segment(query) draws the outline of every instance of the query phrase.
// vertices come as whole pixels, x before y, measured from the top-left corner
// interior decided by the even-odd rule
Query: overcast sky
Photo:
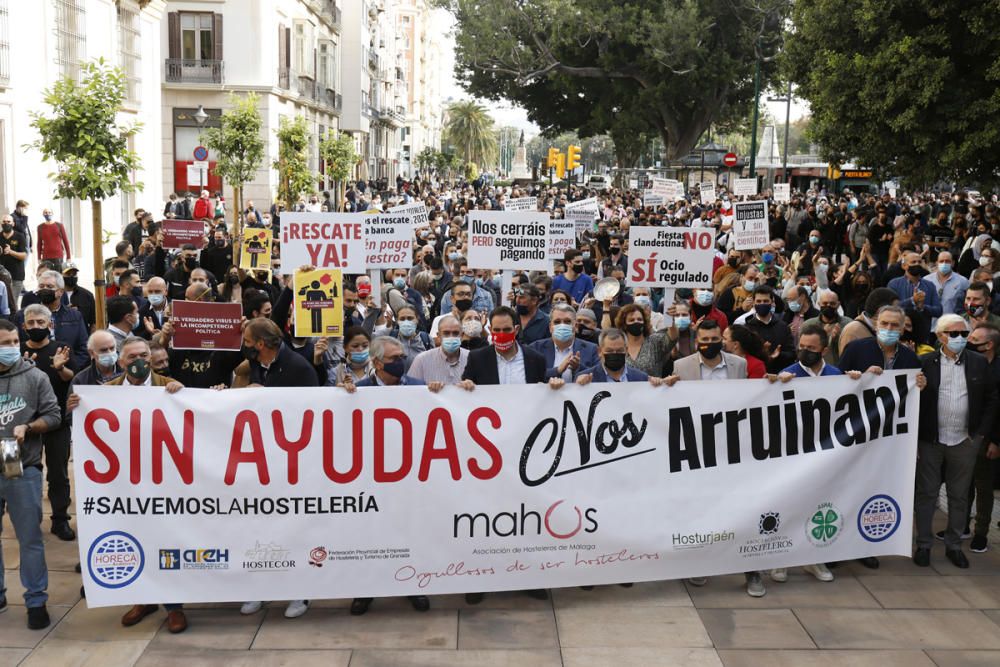
[[[434,24],[449,26],[443,46],[444,54],[442,62],[442,93],[445,99],[451,98],[456,100],[470,97],[457,83],[454,76],[454,63],[455,65],[453,30],[455,21],[451,14],[443,10],[437,10],[440,14]],[[490,110],[495,122],[501,126],[512,126],[525,131],[526,139],[539,134],[539,128],[529,120],[525,110],[508,102],[500,103],[481,100]],[[784,122],[787,105],[783,102],[768,102],[762,96],[762,109],[765,105],[779,124]],[[804,101],[793,99],[790,116],[793,121],[809,113],[809,107]]]

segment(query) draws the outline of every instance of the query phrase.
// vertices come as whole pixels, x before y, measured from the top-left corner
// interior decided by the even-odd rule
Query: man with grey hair
[[[575,381],[580,385],[585,385],[591,382],[604,383],[635,382],[647,381],[654,387],[664,384],[672,385],[678,380],[677,376],[670,376],[664,379],[649,376],[644,372],[626,365],[626,341],[625,334],[617,328],[611,328],[601,331],[598,345],[599,363],[585,369],[577,377]]]
[[[921,393],[915,495],[916,550],[912,559],[917,566],[926,567],[930,565],[930,551],[934,541],[932,523],[941,483],[945,483],[948,499],[948,523],[944,535],[946,555],[953,565],[962,569],[969,568],[969,561],[961,549],[961,535],[966,523],[969,492],[978,453],[994,436],[994,419],[1000,400],[987,360],[983,355],[966,348],[969,334],[968,323],[959,315],[945,314],[938,318],[935,328],[940,348],[920,358],[926,386]]]
[[[568,304],[554,304],[551,309],[549,319],[549,328],[551,336],[531,343],[527,346],[545,357],[548,377],[559,377],[568,382],[575,380],[580,371],[598,365],[597,345],[576,338],[576,310]]]
[[[405,351],[401,343],[395,338],[388,336],[377,336],[371,340],[369,348],[370,356],[374,370],[372,374],[356,383],[355,387],[378,386],[423,386],[425,382],[405,373]],[[433,382],[427,387],[434,392],[440,391],[444,384],[440,382]]]
[[[63,277],[59,272],[50,270],[40,274],[38,278],[38,287],[35,293],[42,305],[48,308],[51,314],[53,338],[70,347],[75,368],[85,368],[89,362],[89,356],[87,351],[88,333],[87,327],[80,312],[65,305],[62,301],[65,285]],[[17,313],[15,322],[23,332],[24,326],[24,311]]]
[[[803,328],[815,324],[821,326],[827,333],[829,343],[823,359],[830,365],[837,365],[839,361],[839,337],[844,328],[851,323],[851,319],[841,314],[840,309],[840,299],[836,292],[830,289],[820,289],[818,295],[818,302],[819,314],[803,322]]]
[[[460,382],[468,359],[469,350],[461,347],[462,339],[462,326],[458,319],[451,313],[440,318],[438,323],[437,348],[424,351],[417,355],[410,367],[409,377],[426,383],[430,386],[436,383],[447,384],[456,384]]]

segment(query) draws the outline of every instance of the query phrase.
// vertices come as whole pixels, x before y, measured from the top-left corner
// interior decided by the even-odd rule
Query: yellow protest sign
[[[246,270],[256,270],[261,269],[270,271],[271,265],[271,255],[272,233],[271,229],[261,229],[249,228],[244,231],[244,238],[240,255],[239,268]]]
[[[294,314],[294,337],[301,338],[323,336],[341,336],[343,332],[343,323],[342,272],[338,270],[315,270],[311,271],[297,271],[293,276]]]

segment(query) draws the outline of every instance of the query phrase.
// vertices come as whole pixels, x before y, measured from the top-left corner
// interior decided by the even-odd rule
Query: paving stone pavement
[[[742,575],[712,578],[703,589],[678,581],[640,583],[631,588],[556,589],[545,603],[514,593],[490,594],[481,605],[468,606],[460,595],[433,597],[430,613],[414,613],[405,599],[378,600],[364,617],[349,616],[346,601],[320,601],[301,619],[284,619],[282,603],[274,603],[251,617],[242,617],[235,604],[191,605],[187,633],[169,635],[162,610],[129,629],[120,625],[123,608],[89,609],[79,595],[80,577],[72,570],[77,560],[77,543],[65,543],[46,533],[52,625],[44,631],[28,631],[17,569],[17,544],[6,518],[0,543],[3,550],[9,610],[0,615],[0,667],[27,666],[264,667],[535,667],[673,666],[684,667],[944,667],[1000,665],[1000,536],[993,530],[990,552],[970,555],[971,569],[957,570],[944,558],[943,547],[933,551],[931,568],[917,568],[906,558],[882,558],[882,568],[872,571],[852,562],[835,569],[836,581],[824,584],[795,568],[783,585],[765,577],[768,595],[756,600],[745,595]]]

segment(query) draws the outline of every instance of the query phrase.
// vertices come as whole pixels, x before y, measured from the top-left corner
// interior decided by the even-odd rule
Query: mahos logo
[[[823,547],[828,546],[838,539],[843,525],[843,518],[839,510],[832,503],[826,502],[818,505],[814,513],[806,520],[805,529],[807,538],[814,546]]]
[[[137,579],[144,567],[144,553],[138,540],[129,534],[121,531],[110,531],[99,536],[92,544],[88,552],[87,565],[90,576],[99,585],[105,588],[114,589],[125,587]]]
[[[901,514],[898,504],[891,496],[880,494],[870,498],[862,505],[857,517],[858,530],[867,541],[874,542],[881,542],[892,536],[900,524]]]
[[[587,508],[583,510],[574,505],[572,511],[562,510],[559,517],[554,516],[564,501],[560,499],[544,511],[544,516],[537,511],[527,510],[523,502],[518,512],[501,512],[491,516],[487,513],[457,514],[453,515],[453,538],[465,537],[467,532],[469,538],[486,537],[542,536],[546,534],[557,539],[568,539],[574,537],[582,530],[586,533],[595,533],[598,527],[595,508]]]

